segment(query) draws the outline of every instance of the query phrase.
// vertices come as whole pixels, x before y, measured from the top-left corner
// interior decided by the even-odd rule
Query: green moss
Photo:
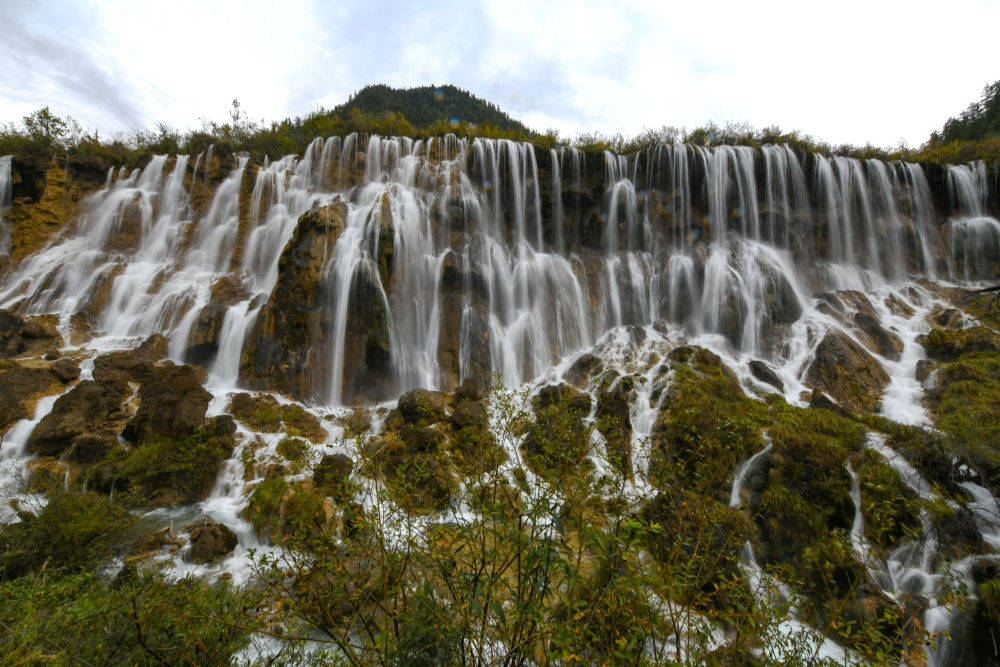
[[[242,423],[252,430],[263,433],[277,433],[281,427],[281,414],[278,402],[272,396],[261,394],[249,394],[241,393],[233,396],[229,409],[231,414]]]
[[[997,446],[1000,441],[1000,335],[984,326],[957,331],[937,329],[931,331],[922,342],[931,354],[936,354],[947,361],[938,369],[936,389],[928,392],[927,399],[936,426],[944,435],[909,438],[913,441],[909,448],[917,450],[922,472],[929,468],[933,475],[929,477],[953,493],[962,493],[955,482],[958,477],[955,459],[979,473],[988,488],[1000,493],[1000,451]],[[941,453],[935,455],[930,446],[936,446]]]
[[[705,350],[678,348],[673,355],[675,375],[665,409],[658,419],[652,436],[655,459],[652,468],[653,476],[661,486],[670,483],[664,471],[680,476],[679,482],[691,489],[709,495],[718,495],[724,492],[738,463],[764,447],[762,432],[768,421],[767,405],[746,396],[735,379],[716,356]]]
[[[266,480],[255,487],[243,515],[263,538],[275,541],[291,536],[295,537],[296,543],[308,544],[322,533],[326,522],[322,497],[309,486],[301,483],[289,483],[281,477]]]
[[[920,501],[916,495],[900,478],[898,472],[887,465],[878,454],[869,449],[855,455],[852,460],[858,480],[862,503],[862,513],[865,523],[865,533],[871,544],[885,553],[920,531],[919,515]]]
[[[290,435],[307,439],[315,443],[322,443],[326,438],[328,434],[322,427],[318,419],[298,405],[292,404],[280,405],[280,413],[285,431]]]
[[[16,577],[45,566],[51,569],[62,569],[73,572],[95,567],[113,557],[126,552],[139,536],[138,521],[118,503],[96,493],[76,493],[56,491],[38,515],[23,514],[21,522],[3,527],[0,531],[0,579]]]
[[[230,456],[235,443],[232,434],[220,429],[205,427],[180,440],[156,436],[129,451],[117,466],[113,481],[118,490],[127,490],[136,495],[141,504],[172,504],[201,500],[208,494],[218,475],[219,468],[223,461]]]
[[[299,438],[285,437],[276,446],[277,453],[289,461],[294,463],[301,464],[305,462],[306,455],[308,451],[308,446],[306,442]]]

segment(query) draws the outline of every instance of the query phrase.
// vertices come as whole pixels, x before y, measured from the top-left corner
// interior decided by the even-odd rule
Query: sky
[[[741,122],[798,131],[832,144],[918,145],[981,94],[984,85],[1000,79],[1000,54],[995,47],[1000,1],[838,0],[833,2],[724,0],[576,2],[447,0],[443,2],[383,0],[361,2],[141,0],[137,2],[0,0],[0,122],[13,122],[43,105],[105,135],[164,124],[184,130],[200,127],[202,119],[226,121],[234,97],[251,119],[272,121],[339,104],[364,85],[377,82],[402,87],[451,83],[493,102],[535,130],[554,129],[567,138],[589,131],[630,135],[666,125],[691,129],[709,123]]]

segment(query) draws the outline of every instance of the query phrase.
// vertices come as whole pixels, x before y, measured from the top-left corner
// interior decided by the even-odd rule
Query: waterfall
[[[12,184],[11,155],[0,156],[0,255],[6,255],[11,250],[11,234],[3,218],[11,204],[12,194]]]
[[[986,214],[986,170],[982,163],[947,168],[952,214],[942,225],[920,164],[801,154],[785,145],[708,147],[666,143],[626,157],[605,151],[596,162],[571,146],[542,151],[525,142],[447,137],[425,140],[353,135],[311,141],[302,156],[288,155],[253,166],[238,156],[201,211],[193,208],[187,187],[210,177],[222,165],[211,147],[191,165],[188,156],[155,156],[142,170],[110,170],[104,187],[83,200],[80,216],[0,283],[0,305],[29,313],[56,312],[108,346],[162,332],[170,339],[170,357],[183,360],[191,344],[214,320],[212,356],[204,363],[226,386],[237,385],[241,355],[257,316],[277,285],[280,257],[303,213],[339,198],[346,210],[341,232],[325,253],[320,292],[324,295],[325,339],[311,342],[329,363],[314,389],[323,402],[340,405],[353,399],[352,379],[344,375],[360,306],[378,314],[390,358],[390,395],[413,387],[446,388],[474,373],[499,373],[506,383],[519,383],[544,373],[556,360],[585,348],[614,327],[673,322],[694,335],[713,335],[737,355],[789,355],[780,332],[810,308],[810,292],[888,284],[935,275],[940,262],[956,280],[991,276],[1000,255],[1000,223]],[[0,193],[9,192],[9,160],[0,161]]]
[[[950,165],[947,169],[947,182],[953,213],[948,230],[949,254],[949,273],[953,279],[976,280],[992,278],[996,275],[996,259],[1000,251],[1000,221],[985,214],[988,189],[986,167],[981,160],[968,165]]]

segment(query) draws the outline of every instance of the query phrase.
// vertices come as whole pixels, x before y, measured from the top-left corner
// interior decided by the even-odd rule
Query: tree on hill
[[[454,120],[463,123],[477,124],[488,123],[500,129],[531,134],[522,123],[513,119],[494,104],[479,98],[466,91],[451,85],[427,86],[405,89],[395,89],[383,84],[368,86],[353,94],[347,102],[335,108],[331,114],[345,119],[354,109],[366,114],[377,114],[387,112],[400,114],[415,127],[427,127],[439,121]]]
[[[930,144],[935,145],[957,141],[970,141],[985,138],[992,135],[1000,135],[1000,80],[985,87],[981,99],[972,103],[957,117],[949,118],[940,133],[936,132],[931,134]]]

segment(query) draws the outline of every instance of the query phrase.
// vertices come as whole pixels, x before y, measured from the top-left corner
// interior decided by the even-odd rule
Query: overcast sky
[[[1000,3],[969,0],[906,1],[856,0],[774,2],[739,0],[564,2],[505,0],[501,2],[370,0],[356,3],[295,0],[222,2],[173,0],[128,2],[0,0],[0,121],[10,122],[44,105],[104,134],[164,122],[184,130],[199,126],[201,118],[224,121],[234,96],[252,118],[271,121],[338,104],[368,82],[404,86],[451,83],[492,101],[536,130],[554,128],[569,136],[588,130],[629,134],[666,125],[693,128],[708,122],[745,121],[759,127],[776,124],[834,143],[894,145],[903,139],[913,147],[981,94],[983,86],[1000,78],[1000,52],[997,48]]]

